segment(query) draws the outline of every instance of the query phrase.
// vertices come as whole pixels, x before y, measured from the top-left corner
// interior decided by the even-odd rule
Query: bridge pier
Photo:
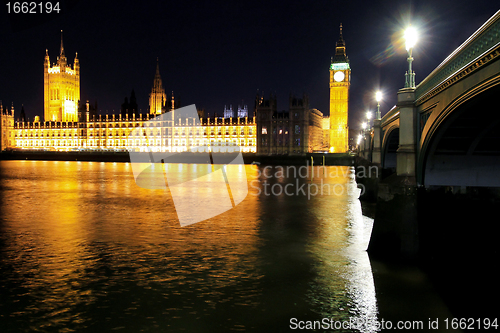
[[[361,156],[365,159],[369,161],[371,160],[371,149],[370,151],[371,143],[371,137],[369,133],[370,132],[367,132],[363,131],[363,135],[364,139],[362,141],[362,145]]]
[[[400,258],[409,259],[416,258],[419,252],[418,211],[418,192],[416,178],[417,111],[414,105],[415,101],[415,88],[403,88],[398,91],[398,101],[397,106],[400,110],[400,133],[397,154],[396,174],[378,182],[376,216],[368,251],[374,255],[386,258]],[[380,120],[374,124],[374,150],[372,163],[381,166],[380,143]]]
[[[399,147],[397,151],[397,159],[396,172],[398,176],[410,177],[414,181],[416,173],[416,145],[417,113],[414,105],[415,99],[415,88],[403,88],[398,91],[398,101],[397,106],[400,110],[400,126]]]
[[[382,163],[382,151],[381,147],[382,143],[381,119],[374,119],[373,140],[372,162],[373,163],[380,166]]]
[[[383,260],[412,260],[417,258],[420,252],[420,248],[418,212],[422,190],[416,186],[414,177],[400,176],[393,174],[383,179],[384,173],[379,164],[371,163],[361,156],[356,159],[356,181],[363,190],[359,200],[376,203],[376,213],[368,250],[371,256]]]
[[[393,175],[379,182],[378,186],[376,206],[376,214],[369,246],[368,250],[370,254],[381,259],[408,260],[416,259],[419,253],[418,203],[419,191],[411,178]]]

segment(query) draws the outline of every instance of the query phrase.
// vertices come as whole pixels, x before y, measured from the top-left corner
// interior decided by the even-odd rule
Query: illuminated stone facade
[[[61,122],[76,122],[78,117],[77,112],[77,105],[80,98],[80,68],[79,61],[76,54],[74,61],[73,68],[67,61],[65,54],[62,37],[62,30],[61,33],[61,39],[60,54],[56,62],[51,66],[47,49],[44,62],[44,118],[46,121]]]
[[[156,151],[179,152],[190,151],[199,152],[198,146],[210,146],[212,151],[232,151],[234,146],[238,145],[242,152],[256,152],[256,143],[255,120],[251,118],[202,118],[200,126],[193,126],[193,122],[178,124],[166,124],[159,121],[154,121],[155,115],[147,114],[140,114],[138,118],[134,116],[110,115],[89,117],[88,107],[83,113],[83,120],[76,122],[15,122],[12,130],[13,134],[12,139],[13,144],[10,148],[19,149],[60,150],[64,151],[81,149],[86,150],[122,150],[133,149],[137,151]],[[137,127],[143,127],[144,131],[137,137],[128,135]]]
[[[342,24],[340,27],[340,38],[336,45],[336,53],[332,60],[330,68],[330,130],[329,141],[330,139],[329,149],[331,153],[343,153],[348,151],[348,110],[349,90],[351,75],[351,71],[348,58],[345,51],[345,45],[342,34]]]
[[[308,136],[309,134],[308,143],[308,152],[316,152],[323,151],[325,147],[323,137],[323,113],[316,109],[309,109],[309,117]]]
[[[14,108],[12,105],[11,109],[4,108],[0,100],[0,151],[8,148],[14,144],[14,133],[12,130],[14,127]]]
[[[324,146],[323,147],[324,151],[328,152],[329,151],[330,143],[330,117],[323,117],[322,121],[323,135],[323,142]]]
[[[200,121],[196,123],[192,120],[177,124],[163,122],[154,120],[157,115],[177,109],[180,103],[172,97],[168,102],[163,88],[158,63],[150,96],[150,111],[147,115],[138,113],[134,94],[132,90],[130,102],[126,98],[119,115],[97,115],[97,105],[93,106],[88,103],[77,102],[80,95],[79,73],[80,69],[77,58],[73,70],[67,65],[61,38],[61,51],[57,65],[50,67],[48,53],[45,58],[45,118],[42,122],[38,116],[31,122],[26,121],[23,110],[18,120],[14,122],[14,108],[5,109],[0,105],[0,126],[1,150],[34,150],[63,151],[74,150],[107,151],[134,150],[138,151],[195,152],[210,150],[215,152],[234,151],[237,145],[242,152],[256,152],[256,129],[255,118],[249,118],[246,113],[238,112],[242,117],[216,118],[204,118],[204,110],[198,110]],[[129,135],[138,127],[144,128],[139,137]]]

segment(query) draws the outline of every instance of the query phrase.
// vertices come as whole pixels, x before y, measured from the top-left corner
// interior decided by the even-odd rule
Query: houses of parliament
[[[13,107],[4,107],[0,101],[0,140],[1,150],[32,150],[55,151],[85,150],[92,151],[128,151],[201,152],[209,150],[215,152],[230,152],[238,148],[241,152],[267,154],[301,154],[318,151],[347,152],[347,93],[350,71],[341,34],[330,69],[330,111],[335,117],[326,117],[318,110],[309,108],[308,95],[297,98],[291,95],[289,101],[289,111],[277,111],[276,95],[271,94],[269,98],[257,94],[253,117],[249,117],[247,105],[239,106],[236,115],[231,106],[224,108],[223,116],[205,117],[204,110],[198,110],[199,122],[186,119],[184,123],[165,122],[155,121],[157,116],[180,108],[179,101],[165,93],[160,74],[158,59],[149,100],[149,113],[139,112],[134,91],[123,103],[119,114],[98,115],[97,106],[80,100],[80,62],[76,53],[72,66],[66,57],[61,32],[61,44],[57,61],[51,65],[49,54],[46,49],[44,64],[44,120],[37,115],[33,121],[27,121],[23,107],[17,116]],[[346,74],[339,81],[339,69]],[[140,126],[142,131],[133,131]]]

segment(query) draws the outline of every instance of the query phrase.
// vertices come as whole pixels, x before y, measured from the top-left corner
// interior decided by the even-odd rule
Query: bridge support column
[[[406,260],[416,258],[419,253],[419,245],[417,211],[418,194],[416,180],[416,139],[417,123],[416,110],[414,106],[415,88],[403,88],[398,93],[398,106],[400,110],[399,147],[397,151],[397,158],[396,173],[380,181],[377,193],[377,211],[368,251],[376,257],[389,260],[402,258]],[[378,139],[376,134],[374,140]]]
[[[398,91],[398,106],[400,110],[400,124],[399,147],[397,151],[397,160],[396,171],[397,175],[405,177],[414,184],[416,184],[415,180],[416,172],[416,141],[417,121],[416,108],[414,107],[415,95],[415,88],[405,88]]]
[[[358,149],[358,156],[360,157],[364,157],[364,139],[363,137],[360,141]]]
[[[414,106],[415,96],[415,88],[405,88],[398,91],[398,106],[400,110],[400,126],[399,147],[397,151],[397,159],[396,172],[398,176],[408,177],[411,182],[415,182],[416,168],[416,128],[417,122],[416,111]]]
[[[379,182],[377,197],[376,214],[369,246],[368,250],[370,254],[383,260],[416,259],[419,253],[419,238],[417,213],[418,203],[418,191],[416,186],[405,184],[405,179],[395,175],[387,178]]]
[[[370,161],[371,157],[371,151],[370,153],[371,145],[371,136],[369,132],[368,132],[364,134],[365,138],[365,149],[364,158],[369,161]]]
[[[367,151],[367,144],[366,135],[363,131],[362,138],[362,139],[360,143],[360,152],[359,156],[366,159]]]
[[[372,157],[372,163],[373,163],[380,166],[382,161],[381,150],[381,142],[382,144],[381,135],[381,120],[379,119],[375,119],[374,122],[373,148]]]

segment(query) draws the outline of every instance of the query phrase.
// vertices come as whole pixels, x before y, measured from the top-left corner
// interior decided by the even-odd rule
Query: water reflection
[[[263,202],[262,220],[274,222],[261,227],[261,239],[269,239],[271,251],[265,251],[267,256],[270,252],[278,253],[275,260],[265,258],[271,262],[270,266],[279,267],[279,277],[284,283],[287,277],[282,271],[294,272],[289,268],[283,271],[281,261],[287,261],[289,265],[295,267],[306,266],[303,287],[294,275],[295,291],[302,286],[305,300],[304,308],[297,312],[301,300],[296,299],[292,302],[289,295],[279,295],[278,299],[285,299],[295,305],[295,309],[290,311],[290,316],[303,320],[320,320],[327,318],[341,322],[357,321],[360,319],[369,324],[361,326],[359,332],[376,332],[377,310],[374,282],[369,258],[366,252],[374,219],[362,216],[359,192],[354,179],[354,170],[347,167],[310,167],[305,171],[280,169],[268,167],[267,171],[261,168],[258,174],[258,186],[253,186]],[[292,184],[297,187],[305,185],[303,195],[288,196],[284,190],[279,196],[271,190],[277,184]],[[281,288],[273,284],[274,293]],[[277,306],[283,309],[283,302],[278,302]],[[264,190],[266,182],[269,192]]]
[[[0,161],[0,263],[2,274],[0,281],[2,323],[7,331],[26,332],[35,330],[104,332],[117,328],[131,333],[142,330],[159,331],[218,332],[226,330],[272,332],[288,330],[292,317],[302,320],[319,320],[324,317],[343,321],[353,317],[373,317],[377,313],[371,268],[365,249],[373,221],[362,216],[356,186],[350,169],[335,167],[309,169],[306,177],[287,174],[266,174],[263,167],[245,166],[250,192],[238,206],[208,220],[181,228],[169,189],[144,190],[135,184],[130,165],[126,163]],[[288,196],[284,190],[278,195],[266,195],[263,189],[265,181],[270,188],[275,184],[314,189],[314,184],[336,186],[337,191],[326,194]]]

